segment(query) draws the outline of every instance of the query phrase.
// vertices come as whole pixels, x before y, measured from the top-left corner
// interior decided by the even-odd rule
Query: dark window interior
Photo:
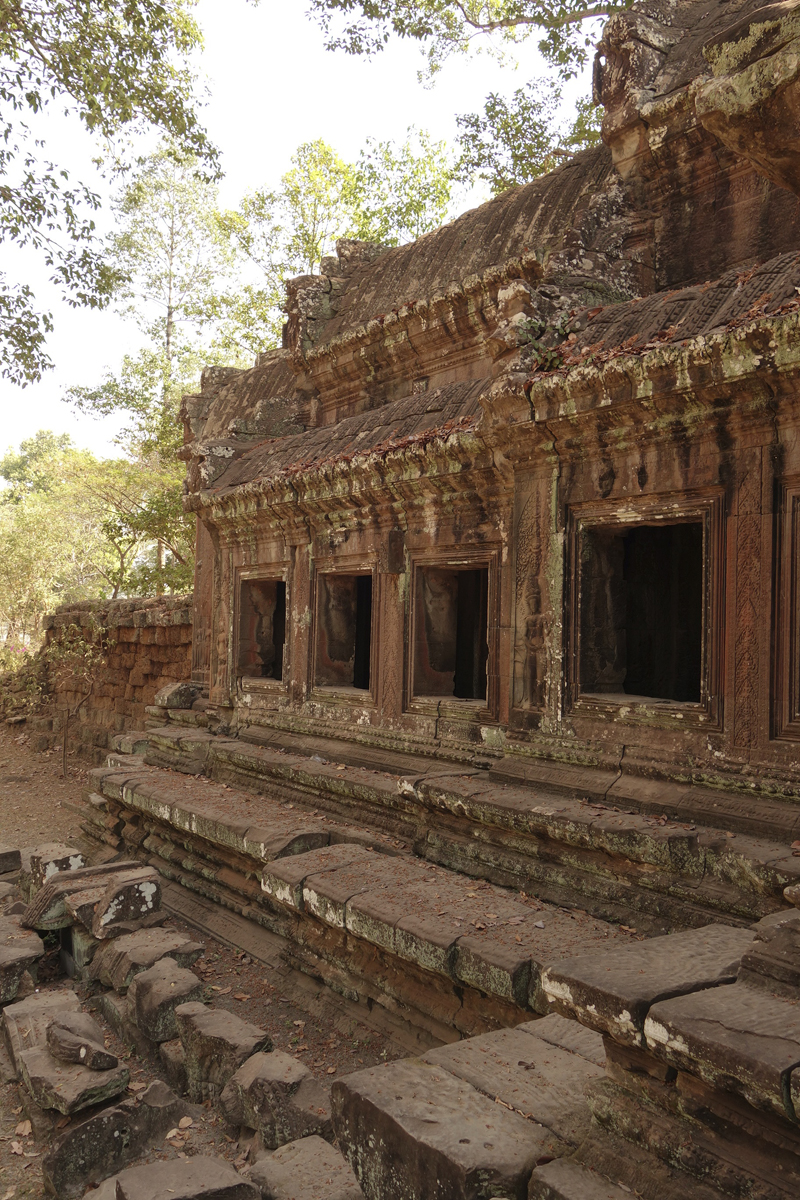
[[[594,528],[583,532],[580,571],[580,686],[583,693],[617,693],[684,702],[700,702],[701,693],[703,608],[703,528],[700,522],[665,525],[639,525],[632,527]]]
[[[241,585],[240,602],[239,651],[238,663],[240,676],[267,678],[279,680],[283,679],[283,663],[286,633],[286,583],[282,580],[244,580]]]
[[[316,683],[323,686],[342,686],[368,690],[370,685],[371,634],[372,620],[372,575],[342,575],[324,574],[319,576],[318,595]]]
[[[469,570],[427,567],[417,572],[416,636],[414,670],[414,694],[421,696],[452,696],[463,699],[486,699],[488,647],[488,568]]]

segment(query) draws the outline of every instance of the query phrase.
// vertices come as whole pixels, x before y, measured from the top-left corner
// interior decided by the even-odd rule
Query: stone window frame
[[[779,480],[777,501],[776,558],[773,625],[775,631],[771,720],[773,737],[780,740],[800,741],[800,623],[797,618],[800,613],[800,474]]]
[[[239,567],[234,572],[234,628],[232,661],[233,673],[237,689],[241,692],[249,691],[270,692],[284,694],[288,693],[291,674],[291,639],[289,634],[291,606],[290,597],[289,564],[284,562],[256,567]],[[247,581],[264,582],[284,582],[286,589],[286,635],[284,643],[284,651],[282,676],[280,680],[255,676],[245,676],[240,673],[239,664],[239,644],[241,624],[241,607],[242,585]]]
[[[407,631],[404,700],[404,711],[414,715],[463,717],[470,711],[478,721],[495,722],[499,719],[500,697],[499,665],[500,661],[500,578],[502,551],[500,546],[466,548],[456,545],[437,547],[436,551],[410,553],[410,599],[407,608]],[[414,667],[417,612],[415,600],[418,586],[417,577],[420,570],[429,567],[444,569],[488,569],[487,621],[487,695],[485,701],[442,696],[414,696]]]
[[[375,707],[377,703],[377,688],[380,604],[379,599],[380,573],[374,555],[355,555],[327,556],[315,559],[312,568],[311,607],[311,622],[308,660],[309,678],[309,697],[316,701],[344,703],[361,708]],[[319,579],[325,575],[357,575],[370,576],[372,580],[372,603],[370,637],[370,688],[364,689],[317,683],[317,666],[319,603]]]
[[[721,730],[723,717],[723,687],[725,559],[725,500],[722,488],[703,488],[684,493],[666,493],[653,496],[581,502],[568,506],[566,527],[566,570],[564,596],[564,695],[566,711],[573,715],[602,718],[633,724],[652,724],[654,718],[660,727]],[[595,527],[625,527],[655,520],[667,524],[701,522],[703,527],[703,605],[700,701],[636,700],[623,701],[580,691],[580,544],[583,531]]]

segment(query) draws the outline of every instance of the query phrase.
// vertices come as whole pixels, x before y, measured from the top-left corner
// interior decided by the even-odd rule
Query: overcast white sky
[[[437,138],[453,139],[456,113],[477,110],[489,91],[509,92],[538,70],[539,62],[533,39],[522,50],[517,71],[512,62],[502,67],[488,54],[469,60],[453,58],[430,90],[416,80],[422,60],[417,44],[396,42],[371,62],[325,51],[321,29],[305,16],[305,0],[262,0],[257,8],[241,0],[200,0],[197,11],[207,42],[201,64],[211,93],[204,120],[213,140],[221,148],[226,176],[221,188],[222,202],[233,207],[248,189],[278,180],[298,144],[322,136],[345,157],[354,157],[367,137],[402,139],[409,124],[427,129]],[[70,309],[47,289],[46,274],[35,260],[21,259],[4,248],[5,265],[21,264],[21,277],[28,279],[53,312],[56,328],[48,343],[55,366],[40,383],[20,390],[0,380],[0,400],[3,416],[0,451],[43,428],[70,433],[78,444],[101,454],[115,453],[112,440],[119,423],[112,418],[102,421],[78,415],[61,400],[65,389],[73,384],[91,385],[99,380],[105,366],[114,367],[125,352],[139,345],[136,327],[113,314]],[[75,175],[91,183],[91,142],[74,124],[52,113],[45,127],[53,156],[74,168]]]

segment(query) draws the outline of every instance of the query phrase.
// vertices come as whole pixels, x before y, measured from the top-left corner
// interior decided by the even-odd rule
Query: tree
[[[388,245],[397,245],[416,239],[438,227],[447,219],[454,182],[453,165],[445,141],[434,142],[426,131],[418,131],[408,128],[406,140],[398,147],[389,141],[368,140],[355,165],[355,186],[357,205],[355,230],[358,237]]]
[[[68,170],[43,156],[43,141],[28,124],[56,102],[113,152],[117,168],[127,162],[130,139],[148,127],[161,130],[215,173],[217,156],[197,118],[189,58],[201,43],[200,30],[189,14],[193,0],[2,0],[0,7],[0,99],[6,111],[0,129],[0,240],[39,251],[69,304],[95,307],[107,305],[118,280],[95,239],[93,214],[100,199],[89,187],[71,180]],[[51,314],[38,310],[31,286],[0,275],[0,373],[21,386],[38,379],[51,364],[46,351],[46,335],[52,328]]]
[[[598,110],[589,99],[579,100],[576,115],[572,122],[558,122],[560,90],[551,88],[541,81],[533,80],[514,92],[510,100],[492,92],[487,98],[482,113],[457,116],[461,154],[457,164],[458,178],[471,183],[475,178],[485,180],[496,195],[513,186],[525,183],[553,169],[576,151],[598,143],[600,139]]]
[[[116,515],[107,518],[107,531],[122,555],[124,547],[136,548],[139,585],[144,591],[184,590],[191,579],[193,519],[184,517],[181,502],[183,471],[176,457],[180,442],[177,413],[182,393],[193,386],[201,366],[213,361],[242,362],[242,353],[231,333],[230,293],[235,253],[218,207],[216,183],[199,177],[197,160],[167,142],[145,160],[114,203],[118,225],[108,244],[109,259],[123,282],[116,290],[117,301],[123,313],[136,323],[144,340],[139,352],[125,356],[118,371],[108,371],[98,385],[70,388],[66,398],[82,411],[100,415],[124,411],[130,420],[120,436],[132,464],[145,465],[152,479],[144,500],[140,487],[106,481],[101,497]],[[119,587],[131,587],[130,566],[121,564]],[[151,549],[153,562],[146,570]]]
[[[420,42],[426,52],[429,72],[435,73],[449,54],[469,52],[479,39],[495,38],[495,42],[518,43],[534,34],[540,35],[539,49],[548,61],[565,74],[572,74],[585,65],[592,47],[597,20],[628,9],[634,0],[600,0],[599,4],[583,0],[311,0],[311,7],[327,36],[329,49],[342,49],[351,54],[371,55],[382,50],[392,35]],[[344,26],[334,29],[335,17],[345,17]]]
[[[339,237],[354,237],[393,246],[414,239],[438,227],[447,218],[453,186],[453,169],[445,144],[411,128],[402,144],[369,140],[356,161],[348,163],[322,139],[299,146],[277,189],[260,189],[245,196],[237,213],[226,213],[223,221],[239,251],[258,270],[258,281],[244,286],[236,298],[226,297],[229,322],[215,344],[221,350],[226,338],[250,345],[254,337],[269,331],[258,350],[279,344],[285,281],[296,275],[318,273],[322,259],[332,254]]]

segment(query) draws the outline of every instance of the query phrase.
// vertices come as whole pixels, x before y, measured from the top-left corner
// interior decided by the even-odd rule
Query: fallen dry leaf
[[[230,993],[233,989],[230,987],[222,988],[213,984],[211,989],[217,991],[220,995],[224,995]]]
[[[11,1146],[11,1153],[17,1155],[23,1155],[23,1149],[22,1144],[17,1141],[12,1141]]]
[[[246,1001],[250,999],[250,995],[240,992],[233,994],[233,999],[240,1001]]]
[[[23,1137],[30,1137],[32,1128],[30,1120],[25,1120],[17,1125],[14,1131],[16,1135]]]
[[[187,1129],[193,1125],[193,1119],[189,1116],[185,1116],[180,1119],[179,1124],[179,1129]]]
[[[133,1091],[138,1091],[146,1089],[148,1085],[144,1082],[135,1082],[128,1085],[128,1090]]]
[[[328,1074],[332,1074],[336,1072],[336,1068],[334,1067],[330,1067],[326,1070]]]

